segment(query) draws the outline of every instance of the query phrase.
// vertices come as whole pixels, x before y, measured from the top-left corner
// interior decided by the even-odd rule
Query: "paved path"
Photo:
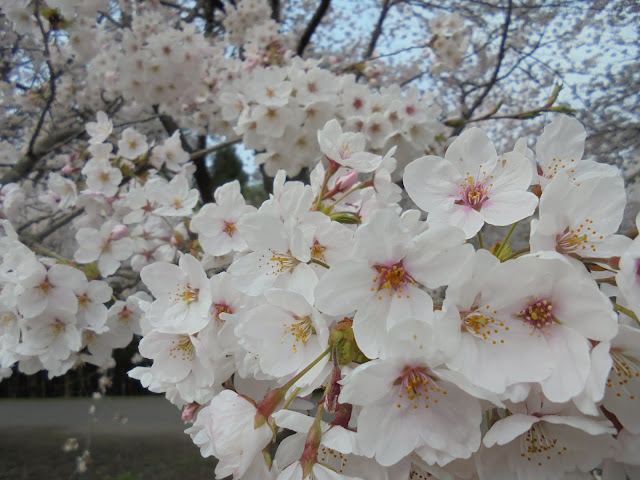
[[[72,434],[91,434],[140,435],[171,434],[182,435],[187,426],[180,419],[181,412],[163,397],[145,396],[141,397],[105,397],[99,400],[94,400],[83,398],[61,399],[0,399],[0,430],[13,430],[21,428],[55,430]],[[95,404],[95,413],[90,415],[90,407]]]

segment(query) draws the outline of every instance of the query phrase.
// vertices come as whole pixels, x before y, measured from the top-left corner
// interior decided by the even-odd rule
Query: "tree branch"
[[[364,58],[365,61],[371,58],[375,49],[376,44],[382,32],[382,27],[388,13],[393,3],[393,0],[384,0],[382,8],[375,27],[368,45]]]
[[[330,0],[321,0],[320,4],[317,9],[299,41],[296,51],[298,56],[302,57],[305,49],[310,41],[311,37],[321,22],[328,9],[330,5]]]
[[[500,70],[506,51],[506,41],[508,36],[511,20],[512,6],[512,0],[508,0],[508,3],[504,22],[502,32],[500,45],[495,68],[491,78],[480,95],[476,98],[471,107],[465,110],[462,115],[463,119],[466,120],[470,119],[476,109],[480,106],[497,82]],[[453,135],[458,135],[464,127],[464,124],[462,124],[454,130]]]
[[[190,160],[194,161],[203,157],[210,153],[212,153],[221,150],[237,143],[241,142],[242,138],[240,136],[239,138],[233,139],[226,142],[221,143],[214,146],[202,149],[194,152],[190,154]]]
[[[60,228],[66,225],[84,212],[84,207],[79,207],[81,208],[76,208],[66,215],[54,222],[45,230],[31,237],[26,238],[25,244],[29,245],[29,243],[40,242]]]
[[[45,117],[54,101],[56,92],[55,73],[50,57],[50,53],[48,43],[48,34],[45,30],[44,25],[40,16],[40,2],[36,0],[35,11],[35,15],[43,40],[46,63],[49,73],[49,82],[50,90],[48,98],[39,118],[34,131],[28,145],[27,154],[28,155],[32,154],[37,138],[44,123]]]
[[[37,162],[45,155],[59,146],[84,133],[84,126],[69,130],[53,133],[36,144],[32,151],[25,153],[17,163],[13,165],[12,169],[0,178],[0,184],[4,184],[18,181],[25,177],[34,167]]]

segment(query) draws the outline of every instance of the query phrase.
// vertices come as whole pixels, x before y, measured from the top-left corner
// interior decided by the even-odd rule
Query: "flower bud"
[[[119,224],[112,228],[109,239],[111,241],[115,241],[123,238],[128,235],[128,229],[125,225]]]
[[[181,417],[182,421],[187,422],[193,420],[200,407],[200,404],[196,402],[192,402],[190,403],[184,407]]]
[[[351,170],[350,172],[346,173],[339,177],[336,181],[336,188],[340,191],[346,191],[352,187],[356,182],[358,178],[358,172],[355,170]]]

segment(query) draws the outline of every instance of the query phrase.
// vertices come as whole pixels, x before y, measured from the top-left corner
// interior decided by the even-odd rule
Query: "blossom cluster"
[[[177,265],[160,261],[144,268],[140,275],[155,299],[143,307],[149,327],[139,347],[142,355],[154,361],[151,367],[136,367],[130,374],[184,409],[183,418],[195,422],[187,431],[205,456],[217,457],[216,477],[281,479],[297,478],[368,479],[427,478],[589,478],[592,468],[637,473],[637,460],[628,455],[638,441],[637,399],[640,392],[638,241],[617,233],[625,204],[624,182],[616,169],[582,159],[585,131],[576,120],[561,116],[546,127],[532,152],[520,141],[515,151],[498,155],[491,141],[478,128],[465,131],[451,144],[444,157],[428,156],[412,161],[405,170],[404,185],[411,198],[427,215],[399,208],[397,187],[389,180],[395,166],[392,150],[383,157],[367,152],[362,134],[342,132],[337,122],[328,122],[317,137],[326,161],[314,168],[310,185],[286,180],[283,171],[275,177],[273,195],[256,210],[246,205],[235,182],[218,189],[215,202],[200,210],[191,222],[206,255],[231,258],[226,271],[209,276],[197,255],[184,254]],[[512,226],[534,215],[528,247],[514,251],[508,236],[489,248],[476,248],[470,240],[486,225]],[[273,460],[268,449],[281,428],[295,433],[279,444]]]
[[[315,136],[328,120],[336,118],[344,129],[364,134],[370,149],[381,154],[396,146],[399,165],[395,179],[400,180],[403,166],[424,152],[426,148],[438,148],[436,139],[446,131],[439,119],[442,111],[433,94],[411,88],[404,92],[396,85],[373,89],[357,80],[370,69],[348,74],[336,70],[336,66],[320,59],[303,59],[294,55],[291,39],[278,31],[277,24],[269,19],[267,2],[243,1],[230,8],[225,20],[226,34],[211,40],[190,23],[158,31],[164,13],[161,9],[142,9],[132,19],[130,28],[113,31],[95,23],[96,12],[104,1],[88,2],[81,19],[65,25],[70,40],[51,52],[54,67],[70,71],[57,85],[55,106],[61,109],[81,101],[95,111],[104,110],[104,98],[114,101],[122,97],[129,105],[121,113],[124,118],[160,113],[171,116],[180,125],[200,134],[242,139],[243,145],[260,152],[256,159],[271,177],[282,168],[291,176],[297,175],[303,167],[313,168],[320,153]],[[466,47],[464,31],[457,16],[444,16],[433,26],[434,46],[440,63],[454,64]],[[11,5],[10,16],[19,32],[35,34],[38,28],[29,8]],[[70,19],[78,2],[48,1]],[[225,54],[229,44],[244,52],[243,56]],[[19,100],[26,103],[34,99]]]

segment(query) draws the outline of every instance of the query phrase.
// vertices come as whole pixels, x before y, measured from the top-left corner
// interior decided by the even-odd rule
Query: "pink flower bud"
[[[70,174],[76,171],[77,170],[74,166],[69,163],[68,163],[64,165],[61,170],[61,173],[66,174]]]
[[[124,238],[127,234],[128,236],[128,229],[125,225],[119,224],[112,228],[109,239],[111,240],[109,241],[115,241]]]
[[[356,170],[352,170],[346,173],[339,177],[336,181],[336,188],[340,191],[345,191],[351,188],[356,182],[358,178],[358,173]]]
[[[193,420],[198,410],[199,410],[200,404],[196,402],[192,402],[185,406],[182,413],[181,418],[184,422],[187,422]]]

